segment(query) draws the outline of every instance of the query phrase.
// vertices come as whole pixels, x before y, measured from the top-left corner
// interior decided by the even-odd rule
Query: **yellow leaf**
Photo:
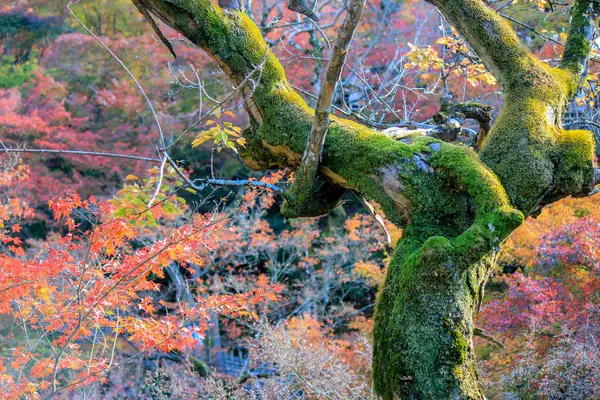
[[[42,300],[47,303],[50,302],[50,291],[47,287],[43,286],[42,287],[38,287],[35,291],[35,294]]]
[[[192,142],[192,147],[195,148],[199,146],[205,142],[207,140],[203,138],[198,138],[193,141]]]
[[[436,41],[436,45],[437,44],[449,45],[455,42],[455,40],[449,37],[445,37],[444,38],[440,38]]]
[[[223,114],[227,115],[231,117],[235,117],[235,114],[231,111],[227,110],[229,111],[225,111]]]
[[[129,181],[134,180],[138,180],[140,179],[136,176],[132,174],[130,174],[126,176],[125,180]]]

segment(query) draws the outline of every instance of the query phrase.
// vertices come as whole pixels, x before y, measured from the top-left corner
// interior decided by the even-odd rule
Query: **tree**
[[[301,171],[281,210],[289,217],[322,215],[332,209],[345,191],[350,190],[381,206],[388,219],[405,230],[397,245],[379,296],[375,318],[373,368],[375,391],[384,398],[484,398],[475,364],[472,317],[482,301],[484,287],[502,241],[531,214],[544,205],[563,197],[588,195],[594,185],[594,141],[590,132],[562,130],[562,115],[585,75],[599,4],[592,0],[577,0],[573,6],[568,37],[560,67],[550,68],[526,50],[509,24],[481,0],[429,0],[460,33],[503,87],[506,98],[503,110],[482,144],[479,152],[429,136],[404,135],[398,140],[348,120],[330,116],[316,179],[302,175],[311,171],[302,155],[308,143],[316,137],[311,133],[315,113],[289,84],[280,63],[269,50],[258,27],[235,3],[219,7],[206,0],[147,0],[136,2],[193,42],[213,58],[243,92],[250,123],[243,134],[248,144],[241,154],[247,166],[256,169],[289,167]],[[327,112],[330,104],[316,112]]]

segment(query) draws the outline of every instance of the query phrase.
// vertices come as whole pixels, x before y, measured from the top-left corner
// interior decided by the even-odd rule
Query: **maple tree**
[[[147,208],[146,202],[158,179],[154,177],[124,187],[116,198],[110,201],[83,200],[76,194],[62,196],[48,201],[55,219],[64,223],[68,229],[26,256],[19,238],[20,226],[14,222],[1,237],[8,250],[1,255],[2,273],[2,314],[10,314],[14,318],[9,335],[21,337],[23,342],[12,350],[12,362],[2,365],[4,395],[9,398],[37,397],[40,391],[49,391],[50,396],[64,389],[96,382],[115,362],[115,347],[122,336],[137,349],[132,359],[148,351],[156,350],[167,353],[195,347],[207,329],[210,314],[216,312],[241,317],[254,315],[252,307],[262,302],[276,300],[277,288],[267,284],[239,294],[202,296],[171,305],[148,296],[161,288],[157,280],[165,277],[165,268],[174,264],[181,268],[202,264],[198,249],[211,244],[229,216],[224,214],[194,215],[188,223],[175,223],[183,214],[185,201],[174,194],[181,182],[171,183],[173,171],[163,181],[155,204]],[[131,242],[134,238],[146,243],[136,246]],[[105,335],[105,329],[112,331],[111,335]]]
[[[595,28],[596,2],[499,1],[492,11],[480,0],[431,1],[441,13],[419,1],[368,3],[357,26],[342,23],[346,8],[339,4],[315,5],[320,27],[292,13],[277,2],[247,3],[248,14],[238,9],[241,3],[216,5],[206,1],[145,1],[141,3],[161,25],[178,58],[171,61],[148,25],[128,1],[79,2],[67,8],[30,1],[3,7],[3,26],[36,28],[37,36],[0,30],[4,52],[0,68],[11,78],[0,82],[0,129],[4,151],[0,220],[2,224],[2,313],[12,321],[2,353],[2,388],[10,397],[58,395],[67,389],[106,395],[150,391],[152,396],[226,396],[249,397],[303,393],[304,397],[367,398],[372,395],[368,376],[373,373],[376,394],[385,398],[419,396],[431,398],[482,398],[483,392],[475,366],[474,334],[489,338],[472,321],[504,240],[528,215],[566,195],[587,195],[593,185],[593,143],[590,134],[561,128],[594,127],[596,73],[589,35]],[[509,289],[484,306],[476,324],[502,337],[510,352],[487,354],[485,370],[517,365],[531,344],[524,339],[534,319],[538,334],[555,335],[566,326],[596,327],[597,209],[592,198],[555,203],[511,235],[498,262],[518,273],[494,279],[493,285]],[[257,334],[251,349],[255,371],[268,360],[278,364],[260,384],[248,368],[242,380],[200,378],[178,367],[159,369],[140,383],[129,379],[111,387],[134,359],[187,360],[201,376],[208,367],[196,355],[223,370],[222,352]],[[593,352],[583,329],[544,348],[537,339],[535,366],[553,360],[542,380],[529,370],[512,380],[513,387],[551,397],[558,387],[577,388],[552,374],[566,351]],[[321,92],[332,92],[330,109],[363,125],[330,115],[315,180],[301,168],[292,180],[287,170],[265,179],[244,170],[229,154],[237,152],[252,169],[299,168],[314,127],[312,105],[320,112]],[[353,215],[341,226],[333,215],[325,222],[272,220],[277,202],[288,217],[321,215],[335,208],[348,191],[389,219],[385,224],[397,248],[391,253],[383,231],[370,217]],[[350,28],[354,40],[333,86],[323,80],[335,55],[333,39]],[[193,202],[216,189],[218,209]],[[249,190],[234,197],[216,186],[248,186]],[[283,320],[282,325],[255,327],[246,320]],[[361,331],[349,341],[338,338],[349,331]],[[501,17],[511,21],[528,49]],[[476,342],[485,351],[496,344]],[[520,379],[524,376],[533,383],[526,389]],[[167,386],[181,377],[181,388]],[[375,290],[380,289],[374,320]],[[548,16],[536,27],[541,12]]]

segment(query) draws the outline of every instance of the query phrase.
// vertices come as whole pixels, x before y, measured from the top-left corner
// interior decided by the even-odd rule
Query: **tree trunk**
[[[507,236],[522,223],[524,217],[541,205],[567,195],[587,195],[594,183],[593,165],[595,144],[590,132],[562,130],[561,115],[581,80],[590,49],[589,20],[597,21],[593,0],[577,0],[562,68],[550,68],[535,58],[522,45],[511,27],[480,0],[429,0],[457,28],[503,86],[507,98],[502,114],[483,143],[480,155],[463,146],[444,143],[430,137],[403,138],[398,141],[353,122],[331,116],[319,170],[319,182],[309,203],[291,206],[282,210],[291,216],[314,216],[329,212],[348,188],[381,205],[389,220],[406,229],[396,248],[376,307],[374,341],[374,388],[384,399],[483,399],[475,365],[472,316],[483,298],[483,288],[491,271],[492,259]],[[242,155],[247,165],[256,169],[299,166],[315,114],[287,82],[283,68],[266,45],[257,26],[240,10],[223,10],[208,0],[143,0],[144,7],[211,55],[236,85],[247,81],[243,91],[251,125],[243,132],[248,144]]]
[[[466,268],[453,256],[450,244],[442,237],[428,239],[419,251],[412,247],[405,238],[399,245],[388,268],[387,282],[379,297],[376,319],[373,378],[376,390],[385,399],[401,398],[412,399],[476,399],[484,397],[479,383],[472,340],[473,330],[472,316],[483,296],[483,285],[491,270],[491,256],[470,267],[470,272],[465,274],[459,273]]]

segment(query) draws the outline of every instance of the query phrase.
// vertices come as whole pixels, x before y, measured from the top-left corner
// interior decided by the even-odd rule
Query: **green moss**
[[[579,82],[579,74],[573,71],[581,71],[581,64],[589,53],[589,43],[586,44],[586,27],[593,23],[591,15],[574,8],[569,40],[573,45],[568,45],[563,64],[564,69],[553,69],[544,64],[526,50],[509,24],[481,2],[470,0],[433,0],[433,2],[467,39],[471,45],[498,79],[506,94],[506,101],[502,112],[483,145],[481,158],[499,177],[511,200],[521,211],[528,213],[532,211],[555,182],[554,146],[557,140],[557,127],[560,123],[564,108],[577,89]],[[575,8],[588,9],[593,2],[589,0],[580,0]],[[581,187],[580,181],[566,185],[570,187]]]
[[[460,189],[467,191],[473,198],[477,206],[477,213],[481,215],[499,207],[509,207],[509,202],[505,190],[493,172],[480,162],[478,157],[473,150],[462,146],[455,146],[443,143],[441,148],[431,159],[431,164],[437,171],[448,179],[458,184]]]
[[[413,212],[411,224],[407,227],[388,268],[388,275],[377,304],[374,338],[374,382],[376,391],[385,398],[411,398],[417,396],[434,399],[459,398],[481,399],[483,395],[477,380],[474,353],[470,346],[472,331],[472,312],[479,306],[484,283],[489,275],[491,265],[485,256],[496,250],[509,233],[523,221],[523,215],[512,207],[507,194],[496,175],[479,160],[473,151],[464,147],[422,139],[415,142],[436,172],[435,182],[430,186],[422,181],[429,175],[420,175],[421,182],[415,182],[415,203],[419,205]],[[454,200],[464,198],[469,200],[465,203],[454,203],[443,195],[447,189]],[[435,151],[429,145],[437,142]],[[459,205],[466,205],[460,214]],[[410,376],[413,380],[401,378]]]
[[[444,237],[430,237],[420,247],[419,240],[412,237],[413,230],[409,229],[399,244],[390,264],[385,285],[378,300],[374,336],[374,356],[373,361],[375,390],[384,399],[407,398],[445,399],[452,398],[481,399],[483,395],[478,380],[474,352],[471,347],[472,327],[472,312],[478,303],[479,290],[489,273],[490,264],[473,263],[468,270],[475,271],[468,284],[468,275],[460,272],[468,269],[461,266],[462,260],[458,255],[452,241]],[[477,297],[469,285],[476,287]]]
[[[374,383],[377,393],[385,399],[400,398],[421,398],[436,399],[459,398],[482,398],[476,383],[460,383],[465,379],[470,381],[477,380],[467,371],[474,371],[474,359],[469,349],[469,332],[470,316],[473,300],[457,267],[457,258],[450,239],[443,237],[431,237],[419,246],[420,240],[412,237],[413,230],[409,229],[399,244],[388,269],[388,275],[377,304],[374,337]]]
[[[561,66],[571,71],[577,81],[585,69],[585,64],[590,54],[592,47],[591,39],[594,27],[594,20],[597,19],[598,3],[592,0],[579,0],[574,3],[571,13],[569,32],[563,55]],[[597,15],[593,15],[595,11]]]
[[[561,175],[557,167],[556,154],[561,152],[560,143],[565,134],[556,128],[560,123],[564,108],[574,89],[569,74],[561,70],[542,67],[549,73],[547,77],[533,82],[531,87],[525,87],[507,89],[506,102],[502,112],[484,144],[480,154],[482,161],[498,175],[513,203],[521,210],[527,214],[534,210],[548,191],[557,185],[557,174]],[[561,186],[566,184],[564,194],[576,194],[569,188],[584,187],[581,176],[570,176],[562,174]],[[593,166],[588,157],[577,161],[581,163],[577,168],[588,169]],[[587,155],[595,149],[594,145],[585,150],[581,146],[577,149]],[[588,141],[584,146],[591,146]]]
[[[593,165],[595,154],[595,141],[591,132],[582,130],[572,130],[570,131],[561,131],[557,133],[557,143],[555,149],[555,162],[557,166],[555,176],[556,181],[554,186],[559,193],[564,196],[569,195],[586,195],[593,189],[594,175]]]
[[[467,350],[469,346],[468,341],[458,327],[453,327],[450,331],[450,335],[452,339],[451,350],[451,354],[449,355],[449,359],[453,359],[459,366],[465,362],[466,358]],[[455,370],[460,368],[458,366]]]
[[[380,168],[390,165],[396,165],[404,160],[409,164],[414,154],[431,151],[427,145],[433,141],[428,138],[419,138],[411,145],[395,141],[385,135],[348,120],[332,117],[332,121],[326,137],[322,165],[341,178],[344,186],[353,188],[369,199],[378,202],[383,208],[388,218],[397,224],[403,225],[406,217],[384,190],[376,171]],[[263,95],[254,94],[255,101],[265,103],[263,114],[263,123],[256,129],[260,145],[267,144],[273,150],[274,148],[287,156],[287,165],[297,165],[305,146],[312,122],[313,112],[296,93],[287,87],[287,83],[283,83],[270,92]],[[257,155],[253,148],[251,157]]]
[[[490,180],[480,185],[475,177],[478,173],[485,176],[489,173],[485,168],[466,163],[471,154],[451,151],[446,155],[442,146],[439,158],[432,157],[431,162],[464,162],[463,181],[459,180],[458,190],[473,191],[474,197],[485,202],[478,208],[473,226],[454,238],[433,236],[423,239],[423,232],[431,232],[433,228],[410,225],[405,231],[388,268],[388,275],[377,304],[373,363],[375,389],[384,398],[412,398],[416,396],[434,399],[459,398],[483,398],[477,379],[474,354],[470,347],[472,331],[471,314],[480,302],[482,286],[489,274],[490,264],[481,260],[481,256],[492,251],[523,218],[521,214],[510,207],[506,196],[490,174]]]
[[[420,252],[420,263],[427,265],[428,264],[442,264],[449,256],[453,250],[450,240],[442,236],[432,236],[425,241],[421,247]]]

